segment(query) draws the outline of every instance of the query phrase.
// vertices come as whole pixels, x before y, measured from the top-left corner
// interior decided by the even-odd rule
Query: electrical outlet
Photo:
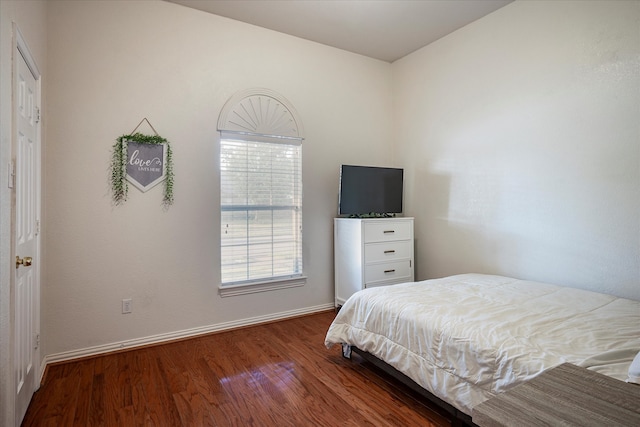
[[[122,302],[122,314],[128,314],[132,312],[132,299],[128,298],[130,299],[123,299]]]

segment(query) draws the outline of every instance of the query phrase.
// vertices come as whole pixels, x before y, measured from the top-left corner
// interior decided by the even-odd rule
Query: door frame
[[[41,244],[42,153],[42,76],[26,41],[17,24],[13,21],[12,74],[11,129],[11,162],[13,169],[11,203],[11,246],[10,267],[11,271],[10,286],[10,326],[12,333],[10,355],[12,374],[10,382],[12,388],[11,403],[16,424],[19,425],[17,418],[15,395],[16,385],[14,371],[16,362],[15,354],[18,337],[15,336],[16,319],[15,294],[15,271],[13,262],[16,258],[16,203],[15,170],[17,151],[17,127],[16,107],[18,86],[17,75],[19,56],[21,56],[34,77],[36,85],[36,91],[34,103],[38,110],[39,118],[36,124],[35,179],[36,189],[35,207],[37,224],[36,226],[34,275],[35,280],[34,293],[34,330],[37,337],[31,337],[36,345],[34,351],[34,367],[33,390],[38,390],[43,372],[40,354],[41,342],[40,336],[41,326],[40,321],[41,267],[42,263]]]

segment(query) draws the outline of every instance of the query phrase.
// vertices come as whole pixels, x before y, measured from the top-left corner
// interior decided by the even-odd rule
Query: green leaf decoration
[[[128,183],[126,179],[127,145],[129,141],[141,144],[166,144],[167,151],[166,157],[163,202],[164,207],[172,205],[174,201],[173,189],[174,185],[174,176],[172,156],[172,150],[168,140],[157,135],[146,135],[138,133],[127,135],[123,135],[117,138],[112,150],[110,183],[113,202],[117,205],[123,204],[127,200],[128,190]]]

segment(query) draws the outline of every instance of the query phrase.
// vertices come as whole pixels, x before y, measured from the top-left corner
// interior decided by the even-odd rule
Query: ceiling
[[[302,38],[388,62],[392,62],[506,5],[514,0],[165,0],[175,3]]]

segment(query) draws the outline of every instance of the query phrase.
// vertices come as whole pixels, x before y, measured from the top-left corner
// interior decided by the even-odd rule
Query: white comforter
[[[425,389],[467,414],[471,414],[471,408],[494,395],[535,376],[547,369],[565,362],[570,362],[625,381],[631,361],[640,350],[640,302],[582,290],[497,276],[468,274],[420,282],[366,289],[355,294],[344,304],[328,331],[325,343],[329,348],[334,344],[352,345],[370,353],[404,373]]]

